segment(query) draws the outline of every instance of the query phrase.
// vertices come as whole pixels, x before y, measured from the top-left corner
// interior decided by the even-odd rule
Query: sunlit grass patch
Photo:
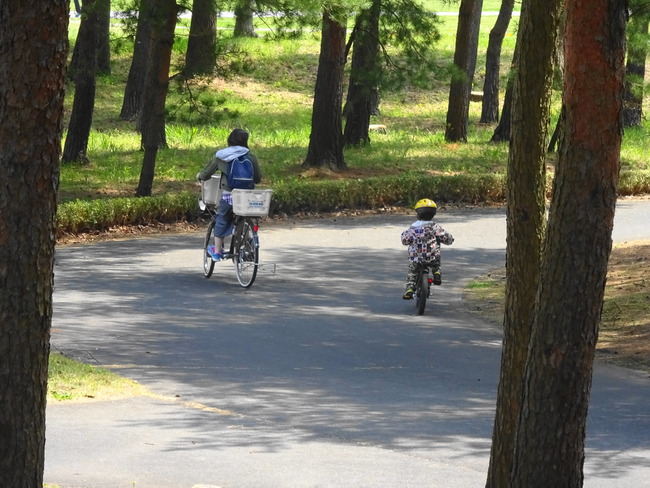
[[[143,389],[138,383],[120,376],[108,370],[92,366],[69,358],[59,353],[52,353],[50,357],[48,387],[48,401],[66,401],[90,399],[103,399],[127,396],[140,395],[144,393]]]

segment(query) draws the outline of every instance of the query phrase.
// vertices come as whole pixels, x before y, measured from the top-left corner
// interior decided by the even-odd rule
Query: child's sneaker
[[[208,253],[211,257],[213,261],[220,261],[222,258],[222,254],[215,251],[215,246],[208,246],[207,251]]]
[[[403,296],[404,301],[405,300],[409,300],[413,299],[414,291],[410,288],[408,289],[407,289]]]
[[[436,285],[441,285],[442,281],[441,279],[441,275],[440,271],[437,271],[433,273],[433,284]]]

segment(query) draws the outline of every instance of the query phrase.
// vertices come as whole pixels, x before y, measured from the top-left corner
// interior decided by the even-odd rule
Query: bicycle
[[[418,315],[423,315],[425,310],[427,300],[430,296],[431,290],[431,285],[433,280],[430,276],[430,271],[429,266],[424,265],[418,270],[414,295]]]
[[[425,263],[420,265],[417,272],[417,276],[415,284],[414,297],[418,315],[423,315],[425,310],[427,300],[431,294],[431,286],[433,282],[433,279],[431,275],[431,263]],[[438,237],[437,239],[437,245],[441,245]]]
[[[244,288],[249,288],[255,281],[259,267],[259,218],[268,216],[272,190],[233,190],[233,231],[228,248],[221,261],[230,260],[234,263],[238,282]],[[205,278],[210,278],[213,273],[215,263],[208,251],[208,247],[212,245],[214,233],[216,210],[221,197],[220,184],[220,175],[214,175],[211,179],[201,184],[202,192],[199,201],[199,207],[210,215],[210,222],[207,227],[203,245],[203,270]]]

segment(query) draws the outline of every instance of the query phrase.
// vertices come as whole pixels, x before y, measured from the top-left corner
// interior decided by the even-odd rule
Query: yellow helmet
[[[432,208],[437,209],[437,207],[436,203],[432,200],[425,198],[418,201],[413,209],[417,210],[421,208]]]
[[[435,216],[437,209],[436,203],[432,200],[426,198],[418,201],[414,208],[419,219],[430,220]]]

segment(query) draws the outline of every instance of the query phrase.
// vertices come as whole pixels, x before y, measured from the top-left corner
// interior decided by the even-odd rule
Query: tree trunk
[[[104,75],[111,73],[110,50],[110,23],[111,4],[110,0],[97,0],[97,4],[99,11],[99,21],[97,47],[97,72]]]
[[[566,129],[561,145],[550,211],[528,360],[526,367],[522,404],[516,439],[516,446],[511,483],[512,488],[531,488],[557,486],[576,488],[583,487],[584,443],[594,357],[610,250],[619,170],[622,122],[626,3],[608,0],[568,0],[566,4],[566,25],[564,103],[566,110]]]
[[[645,69],[647,51],[646,46],[649,22],[647,17],[641,14],[630,16],[628,27],[628,37],[629,41],[628,48],[624,101],[623,123],[624,127],[640,126],[642,122]]]
[[[149,51],[151,43],[151,10],[155,0],[141,0],[135,39],[134,42],[134,50],[124,95],[120,118],[124,120],[133,120],[138,116],[141,106],[144,89]]]
[[[512,104],[513,84],[512,80],[509,80],[507,86],[504,98],[504,103],[501,117],[491,139],[491,142],[505,142],[510,140],[512,124],[511,123]],[[517,50],[515,48],[515,55]]]
[[[368,144],[370,140],[368,128],[373,110],[374,101],[378,98],[377,87],[379,75],[377,58],[379,51],[379,17],[381,10],[381,0],[374,0],[370,8],[361,12],[358,17],[355,32],[351,71],[345,111],[346,121],[343,139],[345,145],[355,145]]]
[[[514,4],[514,0],[503,0],[499,12],[495,25],[490,32],[486,56],[486,72],[484,82],[483,91],[482,112],[480,122],[485,123],[497,122],[499,118],[499,89],[500,57],[503,40],[507,31],[512,15]]]
[[[88,141],[92,123],[95,99],[98,31],[99,21],[99,15],[95,0],[82,0],[83,22],[86,28],[81,30],[77,41],[79,46],[77,67],[75,77],[75,89],[74,100],[62,157],[62,163],[73,162],[88,163],[87,152]]]
[[[461,0],[459,12],[458,25],[454,58],[454,64],[457,71],[452,77],[446,123],[445,140],[450,142],[467,141],[470,95],[476,64],[479,32],[483,0]]]
[[[237,0],[234,11],[235,17],[234,37],[258,37],[254,30],[253,16],[255,5],[255,0]]]
[[[544,235],[546,194],[546,155],[555,49],[562,2],[557,0],[553,2],[527,2],[522,5],[517,42],[519,56],[516,60],[517,69],[513,80],[512,111],[513,128],[509,154],[507,184],[507,266],[503,349],[490,463],[486,487],[491,488],[507,488],[510,476],[524,371],[532,324],[539,273],[541,248]]]
[[[110,0],[97,0],[94,4],[93,8],[97,10],[94,14],[99,16],[99,21],[93,23],[93,27],[97,32],[93,33],[96,39],[97,72],[104,74],[110,74]],[[67,73],[68,79],[74,82],[80,61],[79,59],[80,53],[79,51],[82,47],[83,39],[89,38],[89,34],[84,31],[89,28],[82,6],[80,11],[81,15],[81,21],[70,64]]]
[[[548,153],[554,153],[558,145],[564,129],[565,109],[563,105],[561,108],[560,116],[559,116],[554,130],[551,136],[548,147]]]
[[[63,108],[68,41],[69,0],[2,0],[0,7],[0,147],[0,281],[0,487],[39,488],[43,486],[46,400],[50,333],[51,328],[56,205],[61,147]]]
[[[170,65],[178,7],[175,0],[158,0],[152,10],[152,36],[140,124],[142,135],[141,144],[144,150],[144,157],[138,187],[136,191],[136,196],[150,196],[152,191],[157,150],[161,147],[166,147],[165,130],[165,103],[168,90]]]
[[[302,167],[328,167],[334,170],[347,169],[343,155],[343,141],[341,125],[343,72],[345,63],[345,49],[346,29],[345,25],[336,20],[336,16],[325,10],[323,17],[323,25],[320,56],[314,97],[310,141],[307,156]]]
[[[212,0],[194,0],[193,4],[191,24],[183,74],[188,78],[198,74],[203,75],[211,74],[214,70],[216,58],[216,3]]]
[[[84,20],[86,20],[82,14],[81,16],[79,28],[73,49],[72,54],[69,65],[67,71],[67,77],[73,83],[76,77],[77,67],[79,63],[79,50],[81,46],[81,40],[87,36],[84,30],[88,29],[88,23]]]

